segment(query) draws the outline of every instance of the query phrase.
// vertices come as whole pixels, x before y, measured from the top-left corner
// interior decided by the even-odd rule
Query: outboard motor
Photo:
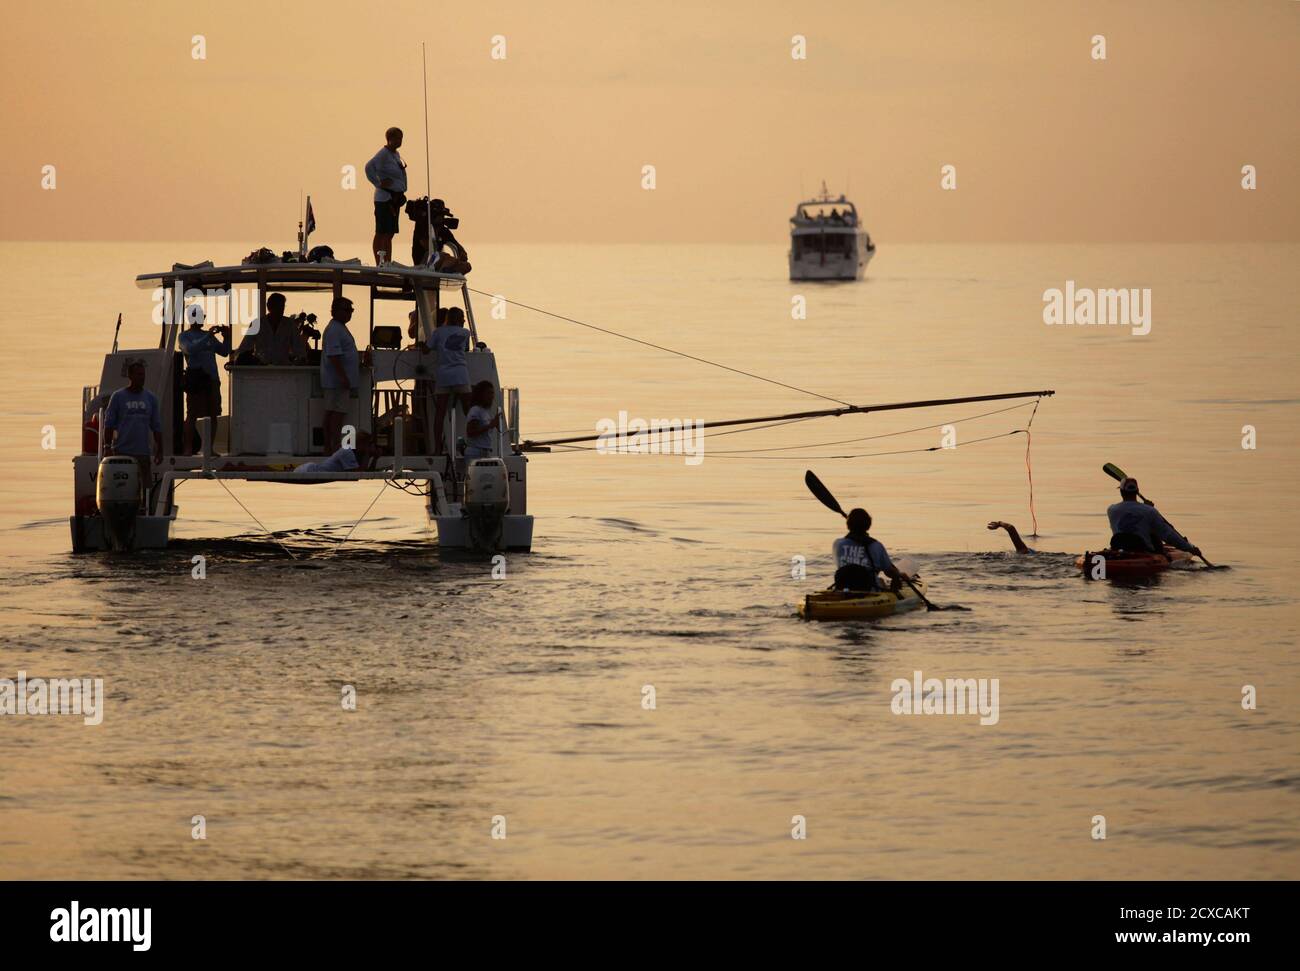
[[[504,518],[509,510],[509,486],[507,469],[503,460],[499,458],[473,459],[466,470],[463,509],[468,521],[470,542],[475,549],[482,551],[495,551],[500,549],[504,526]]]
[[[96,487],[96,504],[104,525],[105,538],[112,550],[131,550],[134,544],[135,527],[140,505],[140,477],[138,464],[134,458],[127,456],[109,456],[102,459],[98,469]]]

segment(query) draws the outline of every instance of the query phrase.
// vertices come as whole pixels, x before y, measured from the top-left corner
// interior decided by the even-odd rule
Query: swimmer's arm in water
[[[1035,552],[1024,543],[1014,525],[1000,521],[994,521],[987,524],[988,530],[995,530],[1001,528],[1006,530],[1011,539],[1018,554],[1031,554]]]

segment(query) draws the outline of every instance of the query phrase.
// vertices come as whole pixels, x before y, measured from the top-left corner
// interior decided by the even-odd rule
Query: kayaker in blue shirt
[[[1173,528],[1155,508],[1154,504],[1139,502],[1139,484],[1131,476],[1120,482],[1121,501],[1111,505],[1107,511],[1112,536],[1109,544],[1111,549],[1135,552],[1149,552],[1165,555],[1164,548],[1166,544],[1197,556],[1201,555],[1200,550]]]
[[[134,457],[139,467],[142,497],[147,499],[153,475],[150,463],[152,438],[153,464],[161,464],[163,447],[159,402],[154,394],[143,387],[146,374],[145,363],[139,359],[132,359],[128,366],[128,386],[115,391],[109,399],[104,419],[105,441],[105,454],[129,456]]]
[[[880,589],[877,575],[882,572],[891,579],[890,590],[896,594],[900,591],[906,575],[894,566],[883,544],[871,537],[868,532],[873,521],[863,508],[854,508],[847,516],[848,534],[837,539],[833,545],[836,568],[834,587],[841,590],[872,592]]]

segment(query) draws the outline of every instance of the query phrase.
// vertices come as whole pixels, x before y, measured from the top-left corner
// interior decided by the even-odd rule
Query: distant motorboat
[[[867,264],[875,251],[875,246],[866,230],[861,226],[856,208],[843,194],[833,199],[823,181],[821,196],[799,203],[791,220],[791,245],[788,256],[790,281],[819,280],[849,281],[862,279]]]

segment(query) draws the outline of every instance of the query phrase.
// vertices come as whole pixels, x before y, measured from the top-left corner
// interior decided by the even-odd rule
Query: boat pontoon
[[[428,519],[436,525],[440,548],[483,550],[530,550],[533,522],[526,504],[526,457],[518,451],[519,403],[517,388],[502,389],[494,354],[477,332],[465,277],[395,264],[368,266],[355,262],[287,262],[185,266],[137,277],[138,287],[154,291],[162,333],[157,348],[114,350],[105,357],[99,384],[83,389],[83,448],[74,459],[74,511],[71,522],[73,551],[165,547],[178,512],[174,496],[178,481],[236,479],[303,485],[315,482],[386,479],[424,497]],[[381,453],[372,470],[345,472],[297,472],[295,467],[325,457],[324,398],[317,363],[286,366],[226,364],[222,392],[227,414],[198,422],[202,443],[199,455],[185,456],[181,351],[177,350],[187,298],[227,299],[233,321],[237,295],[257,307],[257,319],[264,320],[268,293],[320,292],[338,295],[364,293],[369,306],[369,339],[360,335],[361,300],[351,326],[359,348],[365,346],[356,417],[347,423],[371,434]],[[459,291],[472,344],[466,356],[471,384],[488,379],[496,389],[502,424],[493,434],[493,456],[466,461],[455,445],[464,434],[465,417],[459,408],[448,408],[443,437],[451,454],[434,455],[433,354],[423,351],[443,298]],[[133,517],[123,515],[122,491],[134,488],[139,466],[103,455],[103,411],[112,392],[127,385],[126,362],[141,358],[146,364],[146,388],[159,398],[163,431],[162,462],[152,467],[148,507]],[[375,305],[397,301],[403,325],[410,307],[418,311],[418,340],[403,349],[400,327],[376,327]]]

